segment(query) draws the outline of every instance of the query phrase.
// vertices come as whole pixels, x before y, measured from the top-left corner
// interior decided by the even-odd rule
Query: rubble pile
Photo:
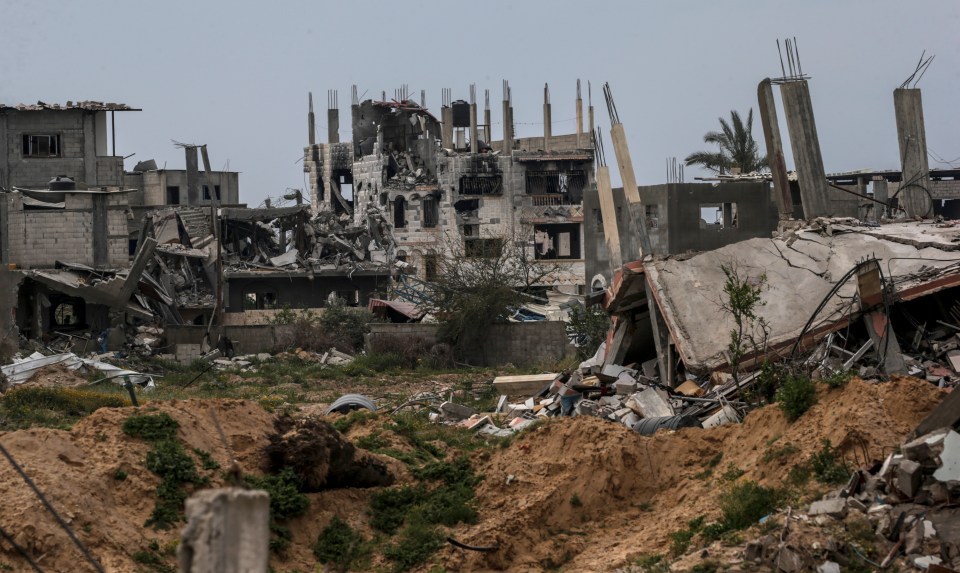
[[[410,152],[392,150],[387,153],[390,170],[396,173],[384,183],[384,189],[401,190],[408,191],[413,190],[419,185],[435,182],[431,181],[418,155]]]

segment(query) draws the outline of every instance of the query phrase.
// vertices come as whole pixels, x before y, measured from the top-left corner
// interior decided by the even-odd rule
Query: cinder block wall
[[[567,338],[565,328],[566,323],[554,321],[540,321],[523,323],[506,323],[493,325],[482,344],[474,348],[460,349],[463,357],[470,364],[484,366],[499,366],[507,364],[526,365],[555,362],[569,356],[575,355],[576,351]],[[413,323],[415,324],[372,324],[367,340],[367,348],[378,337],[421,337],[431,341],[436,341],[437,325]]]

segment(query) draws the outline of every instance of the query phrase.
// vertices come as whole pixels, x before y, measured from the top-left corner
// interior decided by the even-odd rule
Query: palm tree
[[[752,108],[750,108],[745,124],[737,111],[731,110],[731,122],[719,117],[721,131],[709,131],[704,136],[704,143],[719,145],[719,152],[699,151],[688,155],[684,161],[687,166],[698,165],[716,173],[722,174],[733,168],[739,168],[741,173],[748,173],[767,169],[767,156],[760,156],[758,144],[752,135]]]

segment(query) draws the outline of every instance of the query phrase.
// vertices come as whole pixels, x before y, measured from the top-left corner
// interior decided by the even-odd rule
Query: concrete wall
[[[507,364],[526,365],[551,363],[576,354],[576,349],[567,340],[564,322],[550,321],[539,321],[523,323],[505,323],[493,325],[482,345],[477,347],[457,349],[462,353],[462,359],[473,365],[498,366]],[[369,347],[379,337],[421,337],[429,341],[436,341],[437,325],[419,324],[372,324],[367,343]]]
[[[68,110],[17,111],[13,110],[0,110],[0,186],[8,188],[15,186],[27,188],[46,188],[49,181],[58,175],[65,175],[90,186],[119,186],[122,182],[122,157],[106,156],[106,112],[91,112],[73,109]],[[60,157],[23,157],[23,134],[60,135]]]
[[[137,189],[136,193],[131,193],[130,204],[140,206],[158,206],[170,204],[178,204],[185,205],[189,204],[187,190],[187,175],[186,170],[173,170],[161,169],[144,172],[127,172],[123,174],[123,184],[125,188]],[[200,199],[194,204],[199,205],[209,205],[212,200],[204,198],[202,190],[204,184],[210,186],[211,196],[216,185],[220,185],[220,204],[234,205],[239,203],[239,172],[211,171],[212,184],[207,181],[205,173],[200,172]],[[179,187],[178,203],[168,203],[167,188],[172,186]]]
[[[359,291],[359,306],[365,307],[371,297],[385,293],[389,285],[389,276],[384,274],[364,274],[357,272],[350,278],[345,275],[335,276],[316,274],[312,277],[304,276],[289,276],[282,273],[276,273],[266,276],[245,276],[227,275],[226,280],[226,313],[244,312],[244,293],[274,291],[277,295],[279,307],[288,306],[293,309],[308,308],[320,308],[326,306],[328,297],[332,292],[341,293],[352,293]]]
[[[129,255],[126,196],[122,193],[112,193],[104,195],[85,193],[63,193],[65,209],[24,209],[21,193],[7,193],[2,198],[5,203],[5,258],[2,263],[13,263],[24,269],[53,267],[56,261],[84,264],[90,266],[127,267]],[[105,209],[94,210],[94,197],[106,197]],[[106,238],[102,233],[105,228]]]
[[[715,187],[709,184],[673,184],[665,186],[669,188],[668,242],[667,251],[672,254],[688,251],[708,251],[733,243],[757,237],[770,237],[777,227],[778,213],[773,195],[772,186],[768,183],[752,183],[723,183]],[[737,207],[737,226],[701,225],[700,205],[733,202]]]
[[[264,352],[273,352],[277,345],[281,330],[293,328],[289,325],[245,325],[243,326],[224,326],[223,331],[224,335],[232,341],[236,354],[246,354]],[[202,325],[167,325],[165,329],[167,344],[174,349],[174,353],[182,361],[189,361],[200,357],[198,349],[208,328]],[[179,346],[186,347],[180,352],[176,352]]]

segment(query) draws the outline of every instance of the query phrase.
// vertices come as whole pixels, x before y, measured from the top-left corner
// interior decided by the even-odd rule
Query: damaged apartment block
[[[470,86],[469,100],[453,100],[452,90],[445,89],[439,119],[427,110],[424,93],[416,103],[404,87],[396,91],[393,98],[360,101],[355,85],[352,90],[352,141],[340,143],[338,97],[332,90],[328,96],[329,143],[315,143],[312,96],[308,118],[310,145],[305,148],[304,167],[310,182],[311,204],[315,214],[329,213],[356,224],[363,224],[371,210],[385,214],[396,243],[395,259],[409,263],[424,280],[434,279],[438,257],[446,255],[452,238],[469,257],[495,251],[504,239],[523,241],[531,259],[548,259],[560,269],[540,285],[578,294],[586,286],[583,199],[593,187],[593,139],[583,128],[582,100],[577,89],[577,132],[567,135],[552,135],[549,90],[545,88],[543,137],[516,138],[513,123],[513,109],[509,83],[503,82],[503,139],[493,142],[489,90],[485,91],[483,123],[479,123],[476,87]]]

